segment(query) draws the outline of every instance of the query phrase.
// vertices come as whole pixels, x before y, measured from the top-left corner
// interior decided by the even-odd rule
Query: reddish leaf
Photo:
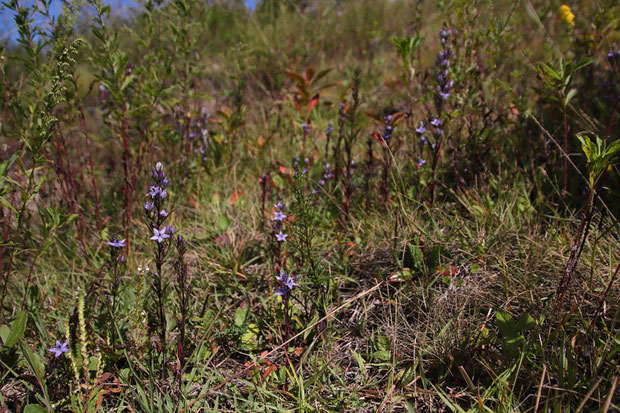
[[[263,374],[263,378],[267,378],[270,374],[276,370],[277,370],[277,366],[274,364],[270,362],[266,362],[268,363],[268,367],[267,368]]]
[[[230,199],[229,200],[229,204],[233,205],[232,204],[236,203],[236,202],[242,194],[242,191],[238,190],[234,190],[232,195]]]
[[[190,195],[189,200],[193,207],[197,209],[200,209],[199,206],[193,196],[194,195]]]
[[[279,169],[280,173],[291,176],[292,174],[291,169],[285,166],[281,165],[280,164]]]
[[[313,84],[317,82],[322,78],[328,74],[333,69],[329,68],[328,68],[316,74],[312,79],[311,84]]]
[[[308,108],[308,118],[310,114],[310,113],[318,103],[320,98],[319,94],[316,94],[310,101]]]
[[[289,69],[286,69],[284,73],[292,79],[298,82],[305,83],[305,80],[302,75],[299,74]]]

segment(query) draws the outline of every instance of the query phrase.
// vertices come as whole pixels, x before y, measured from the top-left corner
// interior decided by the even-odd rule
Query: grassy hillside
[[[48,0],[35,4],[12,0],[2,6],[14,14],[18,40],[0,48],[0,319],[0,412],[114,412],[291,411],[350,412],[618,412],[620,372],[619,200],[620,6],[616,1],[409,1],[263,0],[253,12],[240,1],[144,1],[130,14],[120,14],[100,0],[66,2],[60,15]]]

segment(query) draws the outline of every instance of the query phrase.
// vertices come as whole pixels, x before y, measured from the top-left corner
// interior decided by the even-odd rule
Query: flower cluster
[[[281,296],[288,297],[295,286],[300,286],[295,282],[299,276],[295,275],[289,274],[281,269],[279,276],[276,276],[276,280],[281,284],[276,290],[275,295]]]
[[[173,236],[176,232],[176,228],[172,225],[166,226],[165,222],[171,214],[163,208],[168,197],[167,188],[170,182],[165,173],[164,168],[161,162],[157,162],[151,173],[152,183],[146,195],[147,200],[144,207],[147,220],[147,226],[153,235],[149,238],[156,242],[155,255],[155,268],[152,273],[153,277],[153,284],[152,289],[156,298],[157,314],[159,325],[159,338],[163,353],[166,342],[166,336],[167,324],[164,310],[166,298],[167,282],[163,272],[164,262],[170,246],[172,245]]]
[[[434,127],[434,131],[435,135],[439,136],[443,136],[442,122],[439,116],[436,118],[432,118],[431,122],[429,123]]]
[[[422,146],[428,143],[428,142],[427,138],[423,135],[427,132],[427,129],[425,125],[424,126],[424,122],[420,121],[418,126],[415,130],[416,135],[418,136],[420,140],[419,144]]]
[[[344,102],[340,102],[339,105],[339,112],[338,121],[339,135],[343,136],[344,134],[345,121],[346,115],[345,106]]]
[[[302,132],[303,130],[302,147],[302,152],[305,153],[306,144],[306,140],[308,136],[311,129],[311,125],[308,123],[305,122],[301,124]]]
[[[273,223],[272,227],[275,235],[276,240],[278,243],[285,242],[288,235],[283,232],[284,226],[284,222],[287,217],[285,213],[287,207],[281,202],[279,202],[274,205],[276,211],[272,219]]]
[[[330,121],[327,127],[325,132],[326,136],[325,153],[325,157],[328,157],[329,153],[330,144],[331,136],[333,132],[333,121]]]
[[[452,33],[444,24],[444,28],[439,33],[442,46],[442,50],[438,54],[435,64],[438,70],[436,77],[438,85],[436,89],[437,91],[435,101],[437,112],[441,114],[441,106],[447,101],[450,96],[450,90],[452,89],[454,82],[449,79],[449,68],[451,64],[450,59],[454,54],[452,46],[447,42]]]
[[[575,16],[569,6],[562,4],[559,9],[559,14],[562,21],[567,25],[571,27],[575,26],[574,20]]]
[[[299,173],[300,162],[300,158],[296,155],[293,159],[293,168],[297,174],[298,173]],[[308,173],[310,166],[310,161],[308,157],[305,157],[304,160],[305,167],[301,170],[301,174],[303,174],[304,175]]]
[[[197,120],[191,123],[192,130],[189,134],[188,137],[192,140],[198,139],[200,141],[197,144],[203,162],[207,162],[207,150],[209,146],[209,139],[208,122],[210,115],[208,111],[203,107],[201,111],[200,115]]]
[[[152,183],[146,195],[147,199],[144,206],[145,213],[148,221],[148,225],[153,234],[150,239],[160,244],[176,232],[174,225],[166,226],[163,225],[166,220],[169,216],[171,212],[164,210],[164,204],[168,196],[166,188],[169,186],[170,182],[166,176],[161,162],[157,162],[152,172]]]
[[[386,115],[388,116],[384,116],[383,120],[384,126],[384,131],[382,137],[383,141],[387,145],[389,145],[390,140],[392,136],[393,130],[393,119],[392,115]]]
[[[312,194],[317,194],[320,192],[320,188],[324,186],[329,180],[334,178],[334,175],[330,163],[326,163],[323,168],[323,174],[322,178],[318,181],[318,187],[312,190]]]

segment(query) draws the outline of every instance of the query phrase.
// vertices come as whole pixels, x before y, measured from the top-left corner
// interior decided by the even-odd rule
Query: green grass
[[[41,13],[19,26],[25,44],[2,47],[0,147],[1,238],[0,406],[7,411],[110,412],[286,411],[311,412],[527,412],[618,411],[619,350],[618,223],[618,69],[606,56],[618,40],[620,9],[615,2],[574,1],[575,27],[562,23],[556,2],[544,2],[264,1],[254,14],[233,1],[208,3],[186,0],[155,6],[147,2],[131,18],[107,20],[103,5],[88,5],[88,13],[69,12],[55,23],[62,30],[29,39],[27,27],[41,27]],[[152,169],[160,160],[170,181],[163,207],[170,214],[160,226],[173,224],[188,244],[183,262],[169,240],[160,276],[155,274],[157,247],[144,210]],[[450,27],[452,97],[440,107],[445,138],[431,132],[430,119],[438,115],[436,54],[443,50],[437,33]],[[288,207],[282,229],[289,237],[283,245],[274,242],[274,204],[280,200]],[[299,276],[290,295],[277,296],[279,269]],[[393,38],[424,38],[409,51],[397,50]],[[421,144],[415,130],[421,120],[428,126],[427,139],[440,150]],[[394,132],[387,149],[382,140],[389,114],[394,115]],[[342,169],[319,188],[325,162]],[[346,179],[345,145],[351,142],[353,165],[350,180]],[[49,351],[58,339],[71,349],[56,359]],[[129,247],[113,251],[106,241],[128,238]],[[337,145],[341,117],[344,130],[341,154],[330,148]],[[584,136],[605,138],[598,146],[587,146]],[[191,288],[179,285],[185,263]],[[295,155],[302,170],[309,159],[308,174],[295,174]],[[334,122],[327,155],[325,128]],[[189,297],[187,313],[182,310],[181,289]],[[347,187],[351,188],[349,217],[345,216]],[[39,39],[50,43],[39,50],[32,45]],[[312,124],[305,138],[302,123]]]

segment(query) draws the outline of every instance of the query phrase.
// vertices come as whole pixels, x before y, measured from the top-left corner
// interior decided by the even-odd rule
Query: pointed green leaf
[[[11,331],[8,336],[4,344],[6,347],[11,348],[17,343],[22,336],[25,330],[28,317],[27,311],[22,311],[17,314],[16,318],[11,324]]]

